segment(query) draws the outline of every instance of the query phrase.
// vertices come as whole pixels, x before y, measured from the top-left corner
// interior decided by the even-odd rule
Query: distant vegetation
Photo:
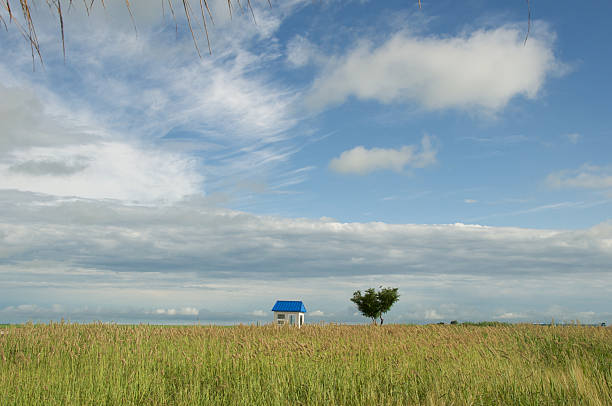
[[[0,335],[0,405],[234,405],[417,405],[612,405],[612,327],[547,327],[527,325],[460,326],[440,325],[390,325],[386,326],[306,325],[300,329],[271,326],[130,326],[99,324],[79,325],[61,324],[4,327],[5,334]]]
[[[471,322],[467,321],[469,322],[462,322],[461,325],[466,326],[478,326],[482,327],[499,326],[506,326],[509,324],[507,323],[495,321],[487,321],[475,322]]]

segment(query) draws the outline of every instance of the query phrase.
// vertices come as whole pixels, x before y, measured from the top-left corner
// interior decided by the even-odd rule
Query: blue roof
[[[299,312],[306,313],[307,311],[302,301],[289,301],[277,300],[271,311],[294,312]]]

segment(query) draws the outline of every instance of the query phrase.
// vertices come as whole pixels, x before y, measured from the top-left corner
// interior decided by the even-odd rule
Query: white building
[[[277,300],[272,310],[274,313],[274,325],[290,325],[300,327],[304,324],[304,315],[307,311],[302,301],[285,301]]]

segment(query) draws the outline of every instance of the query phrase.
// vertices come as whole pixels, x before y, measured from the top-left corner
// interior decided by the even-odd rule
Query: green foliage
[[[8,334],[0,336],[0,405],[367,405],[612,405],[612,328],[590,327],[543,327],[528,325],[478,326],[388,325],[382,326],[306,325],[299,329],[271,326],[128,326],[101,324],[55,324],[8,326]]]
[[[383,314],[389,311],[393,304],[399,300],[398,288],[381,288],[381,290],[377,292],[374,288],[367,289],[363,295],[359,290],[355,292],[350,300],[356,304],[359,310],[364,316],[372,319],[375,324],[378,317],[379,318],[382,326],[384,320],[382,317]]]
[[[380,313],[379,304],[378,306],[377,296],[374,288],[369,288],[362,296],[361,291],[354,292],[353,296],[350,300],[356,304],[359,311],[366,317],[368,317],[374,320],[379,317]]]

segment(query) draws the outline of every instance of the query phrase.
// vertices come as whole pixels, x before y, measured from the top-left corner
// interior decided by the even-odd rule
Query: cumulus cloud
[[[374,100],[384,103],[411,102],[430,110],[453,108],[465,110],[477,109],[487,112],[495,112],[501,109],[515,96],[535,98],[549,76],[562,70],[552,48],[552,34],[544,31],[534,33],[524,47],[524,30],[510,26],[494,29],[483,29],[453,37],[418,37],[409,33],[399,32],[380,45],[362,42],[345,55],[334,58],[314,82],[305,102],[312,109],[318,110],[326,107],[340,104],[352,96],[362,100]]]
[[[549,174],[547,178],[547,182],[551,187],[558,188],[578,188],[589,189],[612,190],[612,167],[606,167],[586,164],[575,170],[563,170]]]
[[[421,150],[417,152],[416,146],[403,146],[398,149],[373,148],[369,149],[359,146],[344,152],[337,158],[332,159],[329,165],[330,169],[339,173],[364,175],[379,170],[392,170],[400,173],[407,166],[418,168],[422,168],[436,162],[437,149],[432,144],[432,137],[428,136],[424,136],[421,141]]]

